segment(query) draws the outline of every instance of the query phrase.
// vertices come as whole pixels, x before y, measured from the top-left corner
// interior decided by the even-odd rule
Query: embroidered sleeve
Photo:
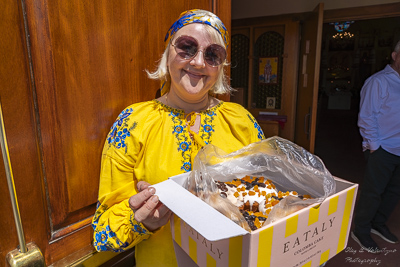
[[[123,111],[118,117],[111,129],[107,137],[103,150],[101,164],[98,206],[92,221],[92,225],[94,230],[93,244],[97,251],[102,251],[109,250],[117,252],[131,248],[141,241],[149,238],[152,233],[134,219],[134,213],[130,208],[128,203],[129,199],[132,195],[137,194],[136,187],[137,180],[134,175],[134,168],[140,148],[138,137],[138,126],[141,120],[141,114],[135,114],[135,106],[131,106]]]
[[[92,224],[94,231],[94,240],[93,245],[98,252],[110,250],[116,252],[120,252],[128,249],[134,246],[138,243],[149,238],[152,233],[145,228],[143,224],[137,222],[134,218],[134,214],[127,203],[127,201],[124,201],[119,204],[115,205],[111,208],[106,205],[101,205],[98,202],[98,207],[94,217],[93,216]]]
[[[253,129],[257,130],[256,131],[257,140],[254,141],[260,141],[266,138],[260,126],[254,117],[249,113],[248,112],[247,116],[250,121],[252,125]]]

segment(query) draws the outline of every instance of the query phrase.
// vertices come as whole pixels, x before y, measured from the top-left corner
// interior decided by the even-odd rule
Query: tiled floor
[[[363,178],[365,162],[361,149],[361,138],[358,131],[357,124],[357,110],[325,110],[318,112],[318,117],[316,139],[316,144],[314,153],[321,158],[330,172],[334,175],[355,183],[361,184]],[[396,244],[387,243],[377,236],[373,236],[374,239],[382,249],[382,253],[378,255],[370,254],[361,250],[359,245],[350,237],[346,249],[327,262],[326,267],[336,267],[334,266],[346,267],[350,266],[355,267],[370,266],[389,267],[400,266],[400,243]],[[400,202],[387,224],[393,233],[400,237]],[[359,190],[362,190],[361,185]]]

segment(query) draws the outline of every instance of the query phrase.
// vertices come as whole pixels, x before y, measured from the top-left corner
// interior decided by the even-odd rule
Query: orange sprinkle
[[[232,184],[236,186],[237,187],[241,185],[241,181],[238,179],[236,179],[232,181]]]
[[[246,176],[241,179],[244,181],[252,183],[251,182],[251,177],[250,176]]]
[[[249,195],[252,196],[256,194],[254,191],[249,191]]]
[[[256,218],[254,222],[254,225],[258,228],[260,228],[262,225],[258,218]]]

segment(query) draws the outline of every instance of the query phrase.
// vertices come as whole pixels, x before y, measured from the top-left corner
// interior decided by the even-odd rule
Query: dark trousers
[[[363,182],[360,188],[360,193],[355,210],[354,219],[355,231],[360,234],[369,234],[371,229],[372,225],[384,225],[396,206],[400,198],[400,156],[397,156],[386,151],[380,147],[380,148],[371,154],[369,150],[365,151],[364,153],[367,163]]]

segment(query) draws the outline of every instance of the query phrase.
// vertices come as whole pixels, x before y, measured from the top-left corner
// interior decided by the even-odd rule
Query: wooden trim
[[[318,14],[317,33],[316,47],[315,64],[314,68],[313,91],[311,118],[310,141],[309,152],[314,153],[315,144],[317,115],[317,111],[319,84],[320,73],[321,57],[322,37],[323,27],[324,7],[324,3],[320,3],[314,11]]]
[[[371,19],[378,18],[393,17],[400,16],[400,1],[399,3],[395,3],[375,5],[358,7],[338,9],[324,10],[324,16],[323,23],[334,22],[342,20],[354,20]],[[272,23],[277,24],[281,21],[285,21],[289,20],[296,21],[301,21],[308,16],[309,12],[303,13],[295,13],[271,16],[248,18],[232,20],[232,27],[236,28],[254,26],[258,26],[267,24]]]
[[[285,25],[289,21],[299,21],[303,19],[308,13],[297,13],[295,14],[288,14],[272,16],[258,17],[252,18],[240,19],[232,20],[232,28],[236,29],[242,27],[254,27],[276,25]]]
[[[334,22],[344,20],[357,20],[370,19],[391,17],[400,16],[400,3],[393,3],[391,4],[384,4],[378,5],[348,8],[329,10],[324,10],[324,23],[330,22]]]
[[[249,51],[249,71],[248,76],[249,74],[248,81],[248,101],[247,105],[249,110],[253,109],[252,108],[253,88],[252,90],[253,85],[253,81],[252,74],[253,76],[254,53],[253,45],[254,41],[254,27],[250,27],[250,34],[249,38],[250,42]]]
[[[83,220],[73,224],[69,226],[56,231],[52,232],[51,240],[50,243],[52,243],[58,239],[63,237],[67,235],[75,232],[79,230],[84,227],[90,226],[91,225],[92,217],[94,216],[91,216]]]
[[[230,62],[231,56],[231,38],[232,34],[231,27],[231,1],[219,0],[213,0],[211,3],[213,12],[222,20],[228,31],[230,40],[230,43],[227,50],[227,58],[228,62]],[[230,101],[230,94],[225,94],[221,95],[218,95],[217,98],[224,101]],[[227,76],[230,77],[230,66],[225,66],[224,70]]]

